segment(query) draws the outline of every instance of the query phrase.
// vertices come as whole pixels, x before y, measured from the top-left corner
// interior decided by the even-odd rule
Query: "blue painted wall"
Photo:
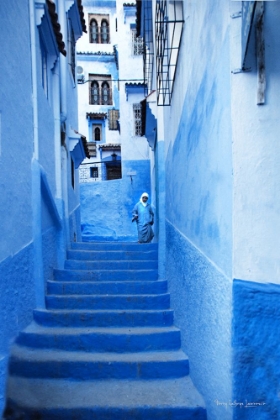
[[[104,181],[93,183],[84,183],[80,185],[81,201],[81,214],[82,232],[83,240],[87,241],[102,238],[109,240],[117,240],[138,241],[136,224],[131,222],[133,206],[139,201],[140,197],[143,192],[150,192],[150,164],[149,160],[140,160],[138,161],[122,161],[122,179],[116,180]],[[130,177],[126,173],[135,171],[137,175]]]
[[[14,255],[0,262],[0,276],[1,280],[0,285],[0,322],[1,326],[0,333],[0,412],[1,414],[5,404],[5,395],[7,368],[9,349],[10,345],[18,333],[32,321],[32,311],[35,306],[35,292],[33,270],[33,245],[28,245]]]
[[[0,218],[1,232],[0,253],[0,368],[0,418],[4,407],[7,366],[10,345],[20,331],[32,321],[32,312],[40,299],[43,307],[46,280],[52,277],[53,267],[60,267],[64,259],[67,240],[68,224],[71,219],[70,231],[79,229],[79,192],[78,187],[73,193],[69,207],[71,211],[65,213],[64,197],[57,197],[57,186],[63,182],[57,175],[55,164],[58,159],[61,166],[60,156],[56,155],[56,140],[60,141],[59,136],[55,138],[54,101],[50,79],[50,97],[46,97],[41,82],[38,28],[35,26],[35,37],[37,86],[35,90],[32,81],[32,70],[30,16],[29,0],[0,2],[0,35],[2,40],[0,68],[1,83],[0,88]],[[76,96],[67,78],[66,85],[68,92],[68,124],[78,129]],[[39,148],[37,161],[33,155],[35,142],[34,133],[38,129]],[[38,108],[38,123],[34,124],[35,104]],[[69,191],[68,177],[64,182]],[[66,175],[70,177],[70,166]],[[57,94],[59,97],[59,84]]]
[[[1,39],[5,40],[1,48],[0,74],[3,81],[0,86],[0,108],[1,118],[0,147],[0,205],[1,237],[6,239],[4,244],[1,240],[0,251],[0,261],[5,259],[15,250],[21,250],[32,239],[32,228],[30,221],[32,211],[31,206],[31,193],[30,166],[33,150],[33,144],[31,140],[33,136],[32,120],[31,83],[31,61],[29,39],[29,27],[28,0],[23,0],[19,5],[15,2],[1,3],[0,10],[0,31]],[[18,220],[23,224],[19,232]],[[25,83],[18,84],[19,79]]]
[[[2,40],[0,68],[0,73],[2,82],[0,86],[0,108],[1,118],[0,141],[0,216],[1,230],[0,253],[0,325],[0,417],[2,412],[4,404],[6,372],[8,352],[10,343],[16,334],[30,321],[35,300],[35,294],[33,278],[33,261],[32,234],[31,179],[30,174],[33,149],[33,120],[31,88],[31,65],[29,27],[29,8],[27,0],[20,2],[0,2],[0,35]]]
[[[175,311],[175,324],[181,328],[183,347],[190,359],[190,374],[196,386],[206,401],[209,420],[220,419],[226,420],[232,418],[232,408],[221,405],[218,402],[229,402],[232,397],[231,355],[232,239],[232,175],[231,122],[230,41],[228,4],[219,1],[214,4],[210,2],[201,6],[197,3],[184,3],[186,20],[180,52],[171,106],[169,110],[164,110],[165,132],[166,232],[166,277],[169,283],[171,295],[171,304]]]
[[[232,285],[230,280],[196,247],[180,232],[174,226],[167,222],[166,227],[167,246],[166,269],[171,297],[171,307],[175,309],[175,325],[181,329],[182,337],[182,346],[190,360],[190,374],[197,388],[202,392],[207,408],[208,418],[228,420],[232,418],[231,407],[219,404],[219,402],[228,403],[231,399],[231,378],[230,374],[232,357],[231,352],[231,325]]]
[[[233,348],[234,400],[243,403],[234,412],[234,419],[247,420],[257,419],[262,420],[278,419],[280,415],[280,399],[279,394],[280,372],[279,364],[280,350],[279,336],[280,332],[280,309],[279,305],[280,293],[280,285],[264,284],[239,280],[234,280],[233,287]],[[249,405],[254,407],[247,408]]]

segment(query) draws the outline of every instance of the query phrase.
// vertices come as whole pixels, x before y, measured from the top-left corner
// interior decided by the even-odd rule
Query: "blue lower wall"
[[[233,287],[233,302],[234,306],[233,317],[233,334],[234,400],[243,403],[234,413],[234,419],[243,420],[271,420],[280,418],[280,292],[280,285],[263,284],[239,280],[234,280]],[[249,407],[250,402],[253,406]]]
[[[100,239],[113,241],[115,240],[134,241],[138,240],[136,224],[131,222],[133,207],[139,200],[142,193],[146,192],[150,193],[150,160],[141,160],[137,161],[122,161],[122,179],[106,181],[83,183],[80,186],[81,202],[81,214],[82,236],[84,241],[98,240]],[[127,174],[134,171],[136,174],[131,177]]]
[[[43,275],[45,283],[45,291],[46,289],[46,284],[47,280],[53,279],[53,268],[57,266],[57,249],[58,233],[56,228],[52,227],[47,230],[42,236],[43,258],[43,270],[44,274]]]
[[[33,276],[33,246],[29,245],[16,254],[8,258],[0,263],[0,294],[1,298],[0,303],[0,369],[0,417],[3,409],[5,396],[5,385],[6,379],[8,358],[10,345],[19,332],[29,324],[32,319],[33,309],[35,305],[35,290]]]
[[[80,242],[82,240],[81,231],[81,221],[80,206],[78,206],[69,216],[69,227],[70,241],[76,242]]]
[[[232,285],[230,280],[226,277],[196,248],[171,224],[166,222],[166,277],[171,295],[171,305],[175,312],[175,325],[181,329],[183,350],[188,354],[190,361],[190,375],[197,388],[204,398],[207,408],[208,420],[227,420],[232,419],[232,410],[227,404],[231,399],[232,394],[231,379],[231,323]]]

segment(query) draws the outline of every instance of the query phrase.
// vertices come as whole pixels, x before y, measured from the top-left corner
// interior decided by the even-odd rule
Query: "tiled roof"
[[[96,52],[86,51],[80,51],[78,52],[77,53],[77,54],[84,55],[101,55],[114,56],[114,52],[104,52],[100,51]]]
[[[135,83],[129,82],[131,83],[125,83],[125,86],[132,87],[136,86],[135,87],[139,86],[140,87],[145,86],[147,85],[143,82],[137,82],[139,83],[133,82]]]
[[[90,154],[88,146],[87,140],[85,136],[81,136],[83,145],[85,152],[86,157],[89,158],[90,158]]]
[[[66,56],[65,43],[64,43],[62,34],[60,30],[61,29],[60,25],[58,21],[58,16],[56,12],[56,8],[55,3],[51,0],[47,0],[47,4],[49,13],[51,20],[53,29],[56,39],[59,51],[65,56]]]
[[[83,0],[77,0],[78,6],[80,17],[82,27],[83,31],[83,32],[87,33],[86,20],[85,22],[84,15],[82,1]]]
[[[99,113],[89,112],[91,113],[86,113],[86,118],[88,118],[92,120],[95,119],[103,119],[107,118],[107,113]]]
[[[107,144],[99,145],[99,149],[115,149],[120,150],[121,148],[121,144],[113,143],[105,143]]]
[[[88,143],[86,137],[78,132],[79,131],[75,130],[73,131],[80,136],[82,141],[83,146],[85,153],[86,157],[89,158],[90,158],[89,148],[88,147]]]

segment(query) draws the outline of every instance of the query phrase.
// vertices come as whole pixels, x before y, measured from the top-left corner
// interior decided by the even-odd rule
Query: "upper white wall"
[[[280,243],[280,197],[279,190],[280,168],[280,144],[279,140],[280,124],[279,114],[280,100],[279,94],[280,88],[280,57],[278,53],[280,47],[279,32],[280,4],[276,2],[265,2],[265,68],[267,81],[266,98],[265,104],[260,106],[256,105],[257,91],[257,78],[255,60],[252,60],[252,71],[248,73],[232,74],[232,106],[234,193],[233,197],[234,213],[234,237],[233,246],[234,278],[263,282],[280,283],[280,259],[279,255]],[[241,19],[233,19],[232,24],[232,69],[240,67],[240,41]],[[231,2],[232,11],[240,10],[240,3]],[[250,48],[255,51],[254,44]]]
[[[164,133],[166,160],[166,216],[169,222],[186,237],[214,264],[227,276],[231,278],[232,262],[232,179],[230,85],[230,41],[229,34],[230,14],[228,2],[221,1],[209,2],[187,0],[183,3],[185,21],[178,61],[171,106],[163,108]]]

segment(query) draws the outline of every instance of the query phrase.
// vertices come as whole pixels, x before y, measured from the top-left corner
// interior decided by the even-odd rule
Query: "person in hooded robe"
[[[152,226],[154,222],[154,213],[151,206],[148,202],[149,195],[147,193],[143,193],[139,201],[135,206],[133,210],[133,215],[132,222],[136,220],[138,232],[138,243],[150,243],[154,236]]]

